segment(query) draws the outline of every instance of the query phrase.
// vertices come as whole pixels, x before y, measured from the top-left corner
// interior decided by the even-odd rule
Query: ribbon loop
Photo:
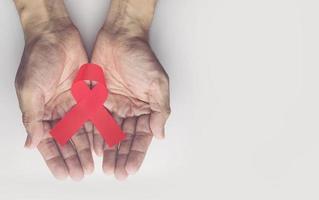
[[[72,94],[77,103],[53,128],[50,132],[53,137],[63,146],[80,128],[88,120],[92,122],[99,131],[107,144],[111,147],[116,144],[118,144],[121,140],[125,138],[125,134],[122,131],[106,108],[103,105],[108,95],[104,74],[102,68],[98,65],[89,63],[82,66],[76,76],[71,88]],[[95,86],[91,89],[84,81],[87,80],[96,82]]]

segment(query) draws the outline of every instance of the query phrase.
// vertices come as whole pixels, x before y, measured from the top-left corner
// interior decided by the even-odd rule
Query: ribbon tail
[[[101,106],[99,110],[95,113],[94,114],[91,119],[95,126],[99,131],[102,136],[108,145],[110,147],[115,146],[113,145],[117,144],[127,136],[122,132],[122,131],[119,126],[108,111],[103,107],[105,106]]]
[[[69,139],[78,131],[85,122],[87,120],[87,116],[86,115],[81,113],[79,106],[75,106],[68,112],[65,115],[54,127],[50,132],[50,133],[53,137],[57,141],[62,145],[66,144]]]

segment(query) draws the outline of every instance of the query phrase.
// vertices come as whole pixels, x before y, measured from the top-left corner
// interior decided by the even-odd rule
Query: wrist
[[[55,1],[47,0],[14,0],[18,12],[25,36],[25,40],[27,41],[35,37],[39,36],[43,34],[57,31],[65,29],[73,25],[69,17],[66,9],[63,0],[53,0]]]
[[[131,37],[138,37],[142,38],[147,39],[149,31],[152,21],[154,13],[156,2],[158,0],[129,0],[125,1],[119,0],[112,0],[108,14],[105,22],[103,26],[103,30],[107,31],[109,34],[118,36]]]

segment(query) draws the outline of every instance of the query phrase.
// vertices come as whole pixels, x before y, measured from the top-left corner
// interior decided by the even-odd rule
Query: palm
[[[58,178],[64,178],[68,175],[75,179],[80,179],[84,172],[91,172],[93,168],[93,162],[90,150],[90,146],[86,132],[82,128],[77,135],[73,137],[69,143],[62,147],[55,142],[50,135],[49,132],[53,125],[63,116],[66,111],[70,109],[74,102],[70,93],[70,89],[73,78],[77,70],[80,65],[87,62],[87,57],[81,42],[80,36],[74,27],[71,26],[61,31],[52,33],[47,33],[27,43],[16,78],[17,91],[21,109],[23,113],[23,121],[29,135],[25,146],[37,146],[39,150],[53,174]]]
[[[165,72],[146,41],[134,38],[115,38],[110,36],[107,32],[102,30],[99,34],[93,54],[92,61],[104,67],[109,92],[109,96],[105,106],[111,111],[122,127],[123,131],[127,134],[125,141],[121,142],[119,148],[109,148],[104,144],[102,139],[98,134],[94,134],[94,147],[96,152],[101,155],[104,147],[104,157],[103,168],[106,173],[114,173],[118,179],[123,179],[127,177],[129,173],[134,173],[139,169],[153,136],[153,132],[161,132],[161,124],[158,125],[153,121],[157,119],[162,107],[167,107],[170,105],[163,105],[162,101],[168,104],[168,88],[167,77]],[[161,137],[158,133],[156,136]]]

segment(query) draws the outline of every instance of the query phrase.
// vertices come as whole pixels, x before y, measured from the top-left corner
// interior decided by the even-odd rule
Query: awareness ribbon
[[[115,121],[104,105],[105,100],[107,99],[108,93],[102,68],[95,64],[88,63],[81,66],[71,87],[72,94],[77,103],[70,111],[66,113],[62,119],[56,124],[50,132],[54,139],[62,145],[66,144],[69,139],[81,128],[85,122],[89,120],[93,123],[100,133],[107,144],[111,147],[125,138],[125,135]],[[96,84],[91,90],[84,81],[86,80],[95,81]]]

